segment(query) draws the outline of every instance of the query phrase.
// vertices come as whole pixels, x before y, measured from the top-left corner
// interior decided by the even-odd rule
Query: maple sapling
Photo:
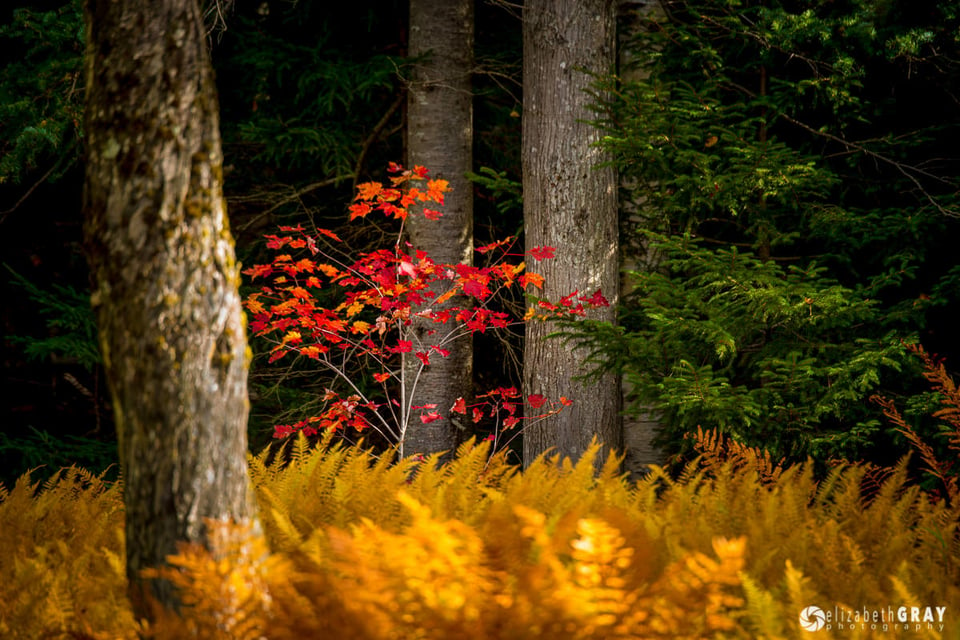
[[[252,317],[249,326],[253,334],[272,343],[268,358],[270,363],[290,354],[306,357],[328,371],[347,393],[325,389],[322,412],[289,425],[277,425],[273,436],[281,438],[301,430],[308,436],[323,430],[372,428],[402,447],[406,431],[414,426],[414,418],[425,424],[447,415],[460,414],[477,423],[487,417],[496,420],[495,441],[503,429],[512,429],[522,421],[541,420],[560,411],[570,400],[552,401],[536,394],[524,399],[513,387],[502,387],[481,395],[470,405],[461,397],[449,408],[430,404],[411,406],[402,402],[433,358],[448,356],[447,344],[464,333],[481,333],[531,319],[583,315],[585,308],[608,305],[600,292],[584,297],[575,292],[555,303],[535,299],[522,321],[488,306],[500,290],[519,285],[523,290],[542,289],[543,277],[527,270],[525,260],[513,265],[505,260],[516,239],[511,237],[475,249],[481,254],[499,253],[499,258],[484,268],[461,264],[437,264],[424,252],[403,242],[403,225],[415,203],[427,220],[440,218],[444,193],[450,189],[446,180],[430,179],[426,168],[417,166],[409,170],[390,162],[390,185],[373,182],[358,184],[355,202],[348,207],[350,220],[362,218],[377,210],[401,223],[393,248],[368,251],[351,261],[338,246],[344,244],[335,232],[321,228],[310,234],[300,225],[279,227],[281,235],[267,235],[267,247],[278,252],[269,264],[256,265],[242,272],[263,284],[243,302]],[[457,328],[435,343],[436,331],[405,332],[414,317],[438,324],[454,323]],[[459,294],[473,301],[474,305],[436,310],[432,307]],[[553,258],[554,247],[537,247],[526,254],[535,261]],[[358,378],[367,375],[380,388],[378,403]],[[317,293],[334,291],[339,302],[331,308],[320,303]],[[418,359],[418,367],[402,367],[403,357]]]

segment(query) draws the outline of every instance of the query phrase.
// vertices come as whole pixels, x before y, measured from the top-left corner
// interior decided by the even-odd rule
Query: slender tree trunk
[[[84,200],[86,246],[94,284],[93,299],[118,432],[125,504],[127,571],[136,615],[149,616],[150,595],[169,606],[177,603],[168,583],[141,581],[140,569],[163,564],[179,541],[204,542],[206,518],[250,519],[256,516],[246,466],[247,374],[249,359],[238,289],[239,275],[222,192],[222,163],[216,91],[197,0],[85,0],[87,34],[85,139],[86,177]]]
[[[442,218],[436,221],[426,220],[419,211],[413,211],[407,222],[408,237],[415,248],[425,251],[435,262],[472,265],[473,252],[473,191],[464,174],[472,169],[472,106],[471,73],[473,62],[473,0],[410,0],[410,26],[409,55],[417,60],[408,86],[407,123],[408,164],[426,166],[434,177],[448,180],[453,190],[446,194]],[[453,450],[458,442],[458,428],[450,418],[450,409],[459,397],[469,397],[472,387],[472,340],[469,334],[451,335],[457,326],[414,322],[408,334],[415,346],[414,350],[427,351],[430,345],[440,345],[451,353],[446,357],[430,352],[430,365],[422,367],[419,359],[409,356],[404,364],[408,406],[436,405],[443,418],[424,425],[414,416],[404,436],[404,455]],[[458,296],[435,308],[462,307],[470,303],[466,297]],[[437,286],[439,295],[447,283]]]
[[[526,247],[555,246],[557,257],[534,265],[547,281],[543,295],[553,301],[576,290],[588,296],[600,289],[612,306],[591,313],[593,318],[614,321],[619,288],[618,251],[617,176],[612,166],[599,167],[608,159],[595,145],[600,135],[587,121],[591,119],[589,88],[592,81],[589,73],[610,73],[615,67],[615,6],[613,0],[529,0],[524,4],[523,121],[522,150]],[[564,395],[575,403],[557,416],[527,428],[524,434],[525,464],[552,446],[562,455],[578,458],[595,436],[609,448],[622,448],[619,377],[605,374],[596,384],[572,379],[587,372],[583,364],[585,353],[545,337],[555,329],[547,323],[532,321],[527,324],[524,355],[524,394],[538,393],[555,400]]]
[[[646,271],[658,269],[663,257],[638,230],[647,228],[660,231],[666,228],[666,219],[661,211],[652,211],[636,178],[620,175],[620,199],[621,225],[625,233],[621,233],[621,296],[628,295],[633,286],[628,272]],[[632,406],[623,418],[624,442],[624,470],[638,479],[648,472],[650,465],[664,463],[665,455],[655,443],[660,430],[659,414],[653,405]],[[632,52],[624,45],[641,29],[646,29],[649,20],[662,20],[666,18],[659,0],[620,0],[618,9],[619,67],[618,75],[624,82],[634,82],[644,79],[649,75],[646,67],[637,66],[635,56],[644,56],[653,52]],[[622,393],[625,406],[630,397],[633,386],[627,380],[622,379]]]

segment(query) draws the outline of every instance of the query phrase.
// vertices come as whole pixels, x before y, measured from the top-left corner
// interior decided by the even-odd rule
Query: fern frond
[[[183,611],[189,611],[188,617],[177,612],[161,609],[151,627],[151,635],[160,639],[187,638],[191,637],[215,640],[261,640],[269,627],[271,601],[266,573],[271,568],[265,540],[254,533],[250,525],[213,520],[206,520],[210,550],[198,545],[181,545],[178,553],[169,557],[170,566],[158,569],[148,569],[143,572],[145,578],[162,578],[170,581],[177,589]]]
[[[732,463],[736,468],[757,474],[761,481],[768,484],[776,481],[779,477],[783,470],[784,458],[774,461],[769,451],[756,447],[749,447],[738,442],[732,438],[724,435],[717,429],[705,431],[698,426],[696,435],[689,436],[694,440],[694,449],[700,453],[699,464],[706,470],[714,470],[728,462]]]
[[[745,626],[753,632],[754,637],[776,639],[784,638],[783,621],[784,623],[783,609],[774,595],[760,586],[746,573],[741,573],[740,578],[746,602],[744,613]]]

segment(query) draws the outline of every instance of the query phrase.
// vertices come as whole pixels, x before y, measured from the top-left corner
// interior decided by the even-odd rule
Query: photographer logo
[[[799,619],[800,625],[804,630],[812,632],[819,631],[825,626],[826,618],[824,611],[818,607],[812,605],[804,608],[800,613]]]

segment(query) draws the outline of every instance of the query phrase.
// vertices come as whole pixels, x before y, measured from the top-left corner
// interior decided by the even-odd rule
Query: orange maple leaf
[[[302,355],[306,356],[312,359],[318,359],[321,352],[321,349],[317,346],[313,345],[309,345],[300,348],[299,351]]]
[[[244,275],[248,275],[252,278],[263,277],[270,275],[272,273],[273,269],[272,265],[255,265],[255,266],[247,269],[242,272]]]
[[[372,211],[372,207],[366,202],[354,204],[348,208],[350,212],[350,219],[351,221],[355,219],[364,217]]]
[[[248,310],[255,315],[265,312],[265,309],[263,305],[257,298],[260,294],[254,293],[249,296],[244,302],[244,304]]]
[[[451,298],[458,293],[459,289],[459,284],[443,293],[438,297],[436,298],[435,303],[439,305],[445,302]]]
[[[399,189],[393,188],[382,190],[380,196],[380,200],[385,202],[389,202],[399,200],[403,198],[403,192]]]
[[[544,277],[531,271],[520,276],[519,281],[520,285],[525,288],[529,285],[532,285],[537,288],[543,290]]]
[[[382,184],[378,182],[368,182],[357,185],[357,189],[358,193],[355,199],[358,200],[372,200],[382,192],[383,188]]]
[[[337,242],[342,242],[340,238],[333,232],[327,229],[320,228],[316,230],[322,234],[332,239]]]
[[[525,262],[522,262],[518,265],[513,265],[506,263],[500,264],[497,269],[502,275],[505,285],[510,286],[516,278],[525,268]]]
[[[476,251],[482,254],[489,252],[499,247],[512,244],[516,239],[513,235],[504,239],[476,248]]]
[[[443,193],[450,190],[448,181],[443,179],[428,180],[427,189],[427,195],[429,199],[440,204],[443,204]]]
[[[351,332],[356,334],[361,333],[365,333],[371,328],[371,324],[365,321],[359,320],[352,323],[351,328]]]

